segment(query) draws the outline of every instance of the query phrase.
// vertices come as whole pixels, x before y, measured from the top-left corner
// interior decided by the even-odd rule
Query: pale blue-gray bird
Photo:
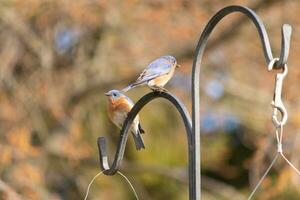
[[[178,65],[176,60],[175,57],[168,55],[159,58],[150,63],[140,75],[136,81],[128,86],[121,91],[126,92],[133,88],[143,85],[148,85],[152,90],[157,91],[166,91],[166,89],[164,89],[165,84],[171,79],[174,74],[175,70],[175,68],[181,66],[179,65]]]

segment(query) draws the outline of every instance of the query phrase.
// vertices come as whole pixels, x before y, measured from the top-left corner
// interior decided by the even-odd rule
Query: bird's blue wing
[[[137,80],[137,82],[143,82],[151,80],[159,76],[166,74],[168,74],[172,68],[172,62],[171,64],[168,60],[161,58],[159,58],[148,65],[146,69],[142,72],[140,76]]]
[[[134,102],[128,97],[124,95],[126,100],[128,101],[129,105],[134,106]]]

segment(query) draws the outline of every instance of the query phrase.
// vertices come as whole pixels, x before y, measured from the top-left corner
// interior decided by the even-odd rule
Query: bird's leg
[[[162,87],[159,87],[159,91],[162,92],[164,92],[168,93],[168,90]]]
[[[162,87],[156,86],[155,87],[151,87],[151,90],[154,92],[161,92],[159,93],[164,92],[168,92],[168,90]]]

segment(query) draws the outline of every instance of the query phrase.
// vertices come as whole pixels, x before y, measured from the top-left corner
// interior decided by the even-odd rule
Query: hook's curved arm
[[[100,160],[100,165],[106,175],[111,175],[115,174],[118,170],[120,166],[121,162],[123,158],[127,140],[128,136],[129,130],[134,119],[141,109],[147,104],[154,99],[158,98],[162,98],[166,99],[170,102],[176,107],[180,114],[183,120],[185,127],[187,135],[189,151],[189,161],[190,169],[191,171],[194,163],[192,159],[193,157],[190,153],[194,151],[193,141],[193,137],[190,117],[188,112],[183,104],[174,96],[169,93],[161,92],[151,92],[142,97],[134,106],[128,115],[124,123],[120,133],[120,137],[115,156],[112,166],[110,168],[108,161],[105,137],[98,137],[98,144]]]
[[[272,50],[271,49],[269,39],[265,28],[262,22],[255,12],[250,9],[246,7],[240,6],[229,6],[222,9],[213,16],[208,23],[202,33],[199,40],[196,48],[196,52],[193,63],[192,78],[192,119],[194,138],[195,136],[196,162],[197,167],[196,176],[196,187],[201,188],[200,169],[200,117],[200,97],[199,93],[200,73],[200,67],[204,51],[209,37],[214,28],[218,23],[222,19],[229,14],[235,12],[239,12],[245,14],[255,25],[260,37],[262,45],[265,58],[267,65],[273,60]],[[282,32],[281,51],[279,60],[274,63],[274,68],[282,68],[286,64],[288,57],[290,45],[290,41],[292,29],[290,25],[284,24],[282,28]],[[197,199],[201,199],[201,191],[199,190],[196,195]]]
[[[284,24],[282,27],[281,33],[282,37],[281,46],[281,51],[280,55],[279,60],[278,62],[275,62],[274,67],[277,68],[283,68],[287,62],[288,57],[289,55],[290,43],[292,31],[292,27],[288,24]],[[270,63],[270,60],[269,61]]]

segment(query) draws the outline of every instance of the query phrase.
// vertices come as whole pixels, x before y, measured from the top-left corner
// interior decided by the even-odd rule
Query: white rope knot
[[[282,154],[283,152],[282,145],[283,144],[279,143],[277,145],[277,152]]]

